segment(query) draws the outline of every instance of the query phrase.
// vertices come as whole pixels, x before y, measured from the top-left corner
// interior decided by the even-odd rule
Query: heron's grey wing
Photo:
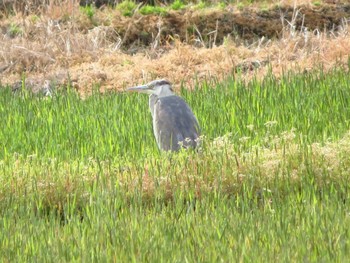
[[[170,150],[175,151],[179,150],[181,146],[178,142],[182,142],[183,147],[197,147],[197,142],[196,140],[199,136],[200,130],[198,122],[191,109],[183,99],[177,96],[169,96],[165,97],[160,97],[156,102],[154,108],[153,122],[154,132],[159,148],[166,151]]]

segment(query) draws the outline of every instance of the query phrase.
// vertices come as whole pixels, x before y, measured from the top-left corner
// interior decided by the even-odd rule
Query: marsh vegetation
[[[142,4],[126,1],[109,6],[79,5],[79,1],[13,1],[0,1],[16,5],[1,11],[0,82],[0,262],[69,262],[73,261],[94,262],[271,262],[344,262],[349,258],[350,240],[349,180],[350,176],[350,97],[348,4],[343,1],[273,1],[192,2],[175,1],[164,6],[151,1]],[[185,151],[175,154],[160,153],[153,136],[151,120],[146,96],[127,94],[123,92],[126,87],[147,82],[156,78],[165,78],[174,83],[175,92],[184,97],[195,113],[202,128],[203,142],[199,152]],[[42,95],[43,82],[53,88],[51,97]]]
[[[347,69],[338,68],[326,73],[319,71],[299,74],[291,73],[277,79],[270,74],[262,81],[243,82],[238,76],[229,78],[225,82],[195,83],[195,90],[181,89],[180,93],[192,107],[201,124],[205,136],[202,150],[198,153],[184,151],[174,155],[159,153],[153,137],[147,99],[143,96],[112,92],[102,94],[98,92],[82,100],[72,89],[59,90],[52,98],[35,96],[25,90],[14,94],[7,88],[1,88],[0,120],[4,127],[0,132],[1,151],[0,226],[2,260],[28,261],[32,260],[137,261],[256,261],[275,260],[342,261],[349,257],[349,171],[350,163],[349,110],[350,76]]]

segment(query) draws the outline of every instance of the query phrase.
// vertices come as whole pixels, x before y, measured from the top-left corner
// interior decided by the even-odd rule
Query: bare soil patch
[[[275,38],[280,38],[282,35],[282,30],[286,23],[292,23],[296,30],[320,30],[320,31],[337,29],[344,22],[343,20],[350,17],[350,4],[345,5],[325,5],[318,7],[313,7],[306,5],[301,5],[296,8],[289,6],[275,7],[271,9],[262,11],[254,8],[245,8],[241,10],[234,6],[230,6],[223,10],[217,9],[213,9],[198,11],[188,11],[172,12],[161,18],[154,16],[143,16],[139,15],[132,18],[126,18],[117,17],[112,23],[113,27],[123,36],[124,44],[127,46],[137,42],[147,46],[151,44],[155,37],[159,32],[160,26],[161,40],[166,41],[170,35],[172,37],[177,37],[181,40],[194,45],[199,34],[205,42],[213,40],[215,32],[215,44],[222,44],[226,36],[230,35],[238,38],[246,42],[251,43],[260,37]]]

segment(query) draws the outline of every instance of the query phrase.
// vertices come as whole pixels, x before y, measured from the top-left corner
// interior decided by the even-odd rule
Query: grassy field
[[[347,70],[339,68],[327,73],[319,71],[298,74],[286,73],[279,80],[270,75],[262,81],[240,82],[239,76],[220,83],[201,83],[191,92],[183,88],[180,92],[194,110],[203,129],[203,148],[200,153],[183,152],[173,155],[159,153],[153,136],[147,96],[113,92],[104,94],[94,94],[83,100],[72,90],[60,91],[51,98],[44,98],[21,92],[14,94],[7,88],[0,89],[0,203],[0,262],[44,261],[125,262],[129,261],[154,262],[217,262],[254,262],[279,261],[344,262],[350,253],[350,212],[349,208],[350,150],[349,120],[350,75]]]

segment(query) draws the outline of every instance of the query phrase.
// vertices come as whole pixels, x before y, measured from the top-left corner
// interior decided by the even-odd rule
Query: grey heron
[[[165,151],[177,151],[183,148],[196,148],[198,144],[198,138],[200,134],[200,130],[198,122],[190,107],[188,105],[182,98],[174,94],[171,83],[166,80],[163,79],[159,80],[155,80],[145,85],[128,88],[127,91],[134,91],[149,94],[149,106],[153,120],[153,130],[159,149]]]

